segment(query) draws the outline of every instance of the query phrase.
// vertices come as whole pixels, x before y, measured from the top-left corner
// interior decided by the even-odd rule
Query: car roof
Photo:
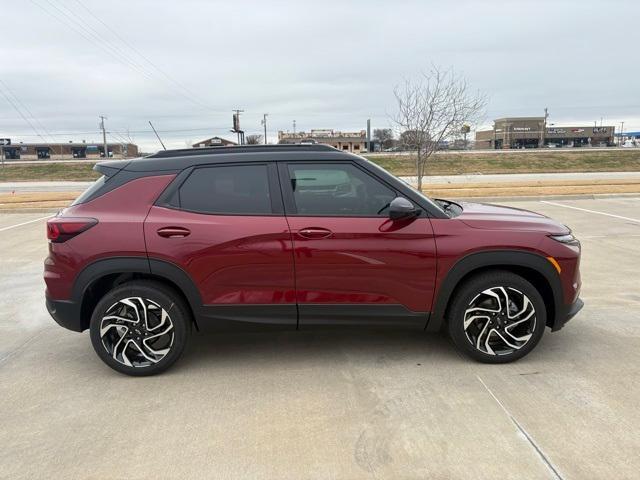
[[[245,162],[263,162],[305,160],[363,160],[356,155],[338,150],[328,145],[309,145],[295,144],[293,145],[272,145],[209,147],[160,151],[149,156],[128,160],[100,162],[96,169],[102,172],[124,170],[134,172],[172,171],[178,171],[191,167],[200,165]]]

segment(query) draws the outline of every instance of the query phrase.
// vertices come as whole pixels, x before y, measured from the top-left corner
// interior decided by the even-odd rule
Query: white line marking
[[[640,220],[636,219],[608,213],[587,209],[582,208],[573,206],[566,205],[554,202],[546,201],[539,201],[542,203],[572,209],[586,212],[591,213],[617,218],[633,222],[640,223]]]
[[[0,227],[0,232],[1,232],[14,228],[33,223],[46,219],[53,217],[55,215],[50,215],[48,216],[42,217],[32,220],[17,224],[1,228]]]
[[[488,387],[478,374],[476,377],[490,395],[514,424],[516,427],[523,435],[539,456],[541,460],[549,470],[555,480],[564,480],[558,469],[556,468],[538,445],[523,427],[519,424],[515,418],[507,409],[504,404],[500,401],[489,387]]]

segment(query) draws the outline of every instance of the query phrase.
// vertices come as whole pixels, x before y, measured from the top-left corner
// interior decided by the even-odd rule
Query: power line
[[[1,78],[0,83],[4,88],[4,89],[15,101],[28,115],[38,126],[40,130],[44,132],[47,136],[51,136],[44,125],[40,122],[38,118],[35,117],[31,111],[19,98],[9,87]]]
[[[42,134],[36,128],[33,124],[21,111],[18,107],[4,91],[0,89],[0,94],[2,94],[7,101],[16,111],[23,119],[33,130],[36,134],[38,136],[44,141],[46,141]]]
[[[124,52],[118,46],[107,40],[97,31],[92,27],[81,22],[86,20],[64,6],[65,11],[59,8],[50,0],[44,0],[59,14],[56,14],[34,0],[29,0],[35,5],[46,13],[65,25],[89,42],[93,44],[105,52],[117,61],[125,66],[129,67],[147,79],[152,81],[156,80],[151,72],[150,72]],[[181,96],[200,107],[206,110],[210,110],[209,106],[199,101],[191,96],[176,90],[165,83],[165,87],[169,88]]]
[[[196,95],[187,88],[164,71],[143,54],[129,42],[121,36],[106,23],[103,21],[79,0],[75,0],[80,6],[117,38],[126,46],[130,48],[134,52],[168,80],[177,86],[198,101]]]

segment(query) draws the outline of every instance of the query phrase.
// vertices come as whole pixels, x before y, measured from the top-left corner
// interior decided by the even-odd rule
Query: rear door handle
[[[182,238],[187,236],[190,234],[190,230],[186,228],[182,227],[177,227],[171,226],[173,227],[164,227],[157,230],[157,234],[162,237],[167,238]]]
[[[319,239],[326,238],[332,235],[332,231],[324,228],[314,227],[309,227],[298,230],[298,234],[299,236],[310,239]]]

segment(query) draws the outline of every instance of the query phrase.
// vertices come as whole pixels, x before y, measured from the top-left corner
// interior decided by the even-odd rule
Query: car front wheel
[[[546,310],[543,298],[536,288],[521,276],[505,271],[494,271],[484,273],[472,278],[460,287],[452,302],[448,317],[448,331],[455,345],[474,359],[487,363],[506,363],[523,357],[533,349],[542,337],[546,324]]]

